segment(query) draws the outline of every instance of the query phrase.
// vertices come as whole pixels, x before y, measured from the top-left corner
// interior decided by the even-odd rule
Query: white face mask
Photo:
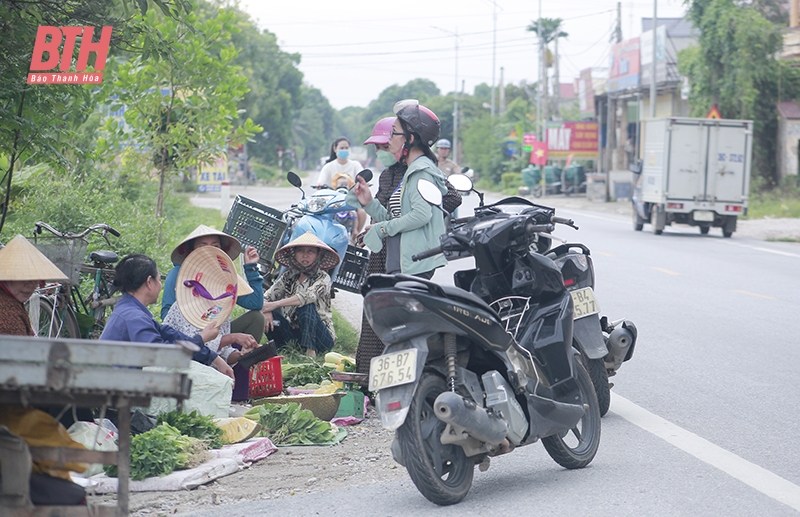
[[[376,153],[379,161],[384,167],[389,167],[393,165],[398,161],[395,156],[391,153],[387,151],[382,150],[378,150]]]

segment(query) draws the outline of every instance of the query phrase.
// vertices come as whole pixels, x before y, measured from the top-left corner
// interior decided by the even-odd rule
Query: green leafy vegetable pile
[[[178,411],[172,411],[158,415],[157,420],[157,424],[166,423],[178,429],[182,435],[204,440],[210,449],[220,449],[224,444],[222,438],[224,433],[222,429],[215,424],[213,417],[200,414],[194,411],[188,414]]]
[[[334,369],[313,361],[302,363],[287,363],[282,365],[282,370],[284,385],[293,387],[302,386],[310,383],[319,384],[323,381],[331,379],[328,374]]]
[[[260,423],[263,429],[261,435],[268,437],[276,444],[312,444],[329,442],[336,437],[336,428],[328,422],[316,418],[311,411],[302,409],[298,403],[294,402],[286,404],[266,404],[252,408],[245,416]]]
[[[207,460],[208,456],[205,442],[196,438],[181,435],[181,431],[166,423],[162,423],[150,431],[134,436],[131,441],[131,455],[130,478],[135,481],[155,476],[165,476],[175,470],[191,468]],[[113,477],[117,477],[117,465],[105,465],[104,469],[107,475]]]

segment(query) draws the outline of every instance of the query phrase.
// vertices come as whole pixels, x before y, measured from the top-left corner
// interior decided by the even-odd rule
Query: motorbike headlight
[[[329,209],[334,210],[338,210],[345,205],[345,201],[340,201],[332,203],[328,206]]]
[[[328,199],[323,197],[313,197],[308,200],[307,207],[308,211],[312,213],[319,213],[323,211],[327,205]]]

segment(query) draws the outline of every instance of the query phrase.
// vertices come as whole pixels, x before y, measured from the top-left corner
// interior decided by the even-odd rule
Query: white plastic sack
[[[116,442],[119,436],[116,433],[91,422],[79,421],[72,424],[68,430],[68,433],[72,439],[82,444],[89,450],[104,451],[111,451],[116,452],[118,449]],[[84,476],[88,477],[99,473],[103,471],[102,464],[91,464],[88,469],[84,472]]]
[[[192,361],[188,371],[188,375],[192,382],[190,398],[183,402],[183,413],[190,413],[195,410],[200,414],[209,415],[215,418],[223,418],[228,416],[233,386],[233,379],[221,373],[214,368]],[[146,413],[153,416],[177,409],[177,400],[170,398],[162,398],[154,397],[149,408]],[[145,371],[177,371],[179,370],[160,367],[144,367]]]

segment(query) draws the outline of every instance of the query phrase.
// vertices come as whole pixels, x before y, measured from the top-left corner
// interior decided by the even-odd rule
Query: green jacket
[[[364,243],[373,252],[380,251],[383,245],[383,237],[400,234],[401,273],[413,275],[426,272],[445,265],[447,261],[441,254],[416,262],[410,260],[413,255],[440,245],[440,236],[445,233],[443,213],[423,199],[418,190],[417,184],[420,179],[426,179],[438,186],[443,195],[447,192],[444,175],[429,158],[422,156],[413,161],[409,166],[402,181],[401,210],[401,217],[392,218],[386,208],[376,199],[363,208],[376,222],[364,237]],[[362,207],[351,190],[347,197],[347,203],[353,206]]]

